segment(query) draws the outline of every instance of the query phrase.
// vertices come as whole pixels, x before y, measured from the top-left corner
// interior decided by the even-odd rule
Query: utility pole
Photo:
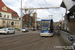
[[[63,13],[62,15],[62,29],[63,27]]]
[[[35,31],[36,29],[36,21],[37,15],[35,11],[35,13]]]
[[[22,0],[21,1],[21,19],[20,23],[21,29],[20,33],[22,34]]]
[[[30,22],[29,23],[30,25],[30,34],[31,32],[31,17],[29,13],[30,20],[29,18]]]

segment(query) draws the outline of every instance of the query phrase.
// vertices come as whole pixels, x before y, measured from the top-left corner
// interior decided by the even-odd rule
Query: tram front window
[[[42,28],[40,29],[45,31],[48,30],[49,26],[50,28],[50,23],[42,23],[42,27],[41,25]]]

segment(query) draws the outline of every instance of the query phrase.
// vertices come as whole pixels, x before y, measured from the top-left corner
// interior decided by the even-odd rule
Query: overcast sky
[[[22,5],[23,8],[28,7],[28,8],[31,7],[35,8],[40,7],[60,7],[60,3],[61,5],[62,0],[22,0],[23,2],[22,3],[23,7]],[[64,8],[60,8],[58,9],[45,9],[35,10],[36,13],[37,11],[37,18],[45,18],[49,18],[49,15],[54,15],[52,17],[54,21],[55,22],[56,22],[60,20],[62,20],[62,13],[64,16],[65,12],[65,9]],[[21,4],[21,0],[2,0],[6,5],[7,6],[16,11],[19,15],[20,17],[20,10]],[[38,20],[39,20],[40,19],[38,19]]]

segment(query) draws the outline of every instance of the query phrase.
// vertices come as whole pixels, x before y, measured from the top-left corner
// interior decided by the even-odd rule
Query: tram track
[[[43,39],[42,39],[35,44],[35,46],[30,50],[36,50],[36,48],[38,45],[42,45],[40,43],[45,40],[49,38],[49,43],[47,47],[46,46],[47,49],[45,50],[48,50],[50,45],[51,40],[52,39],[48,37]]]
[[[49,43],[47,49],[48,50],[49,50],[50,42],[51,44],[51,40],[50,38]]]
[[[17,38],[19,38],[25,36],[29,36],[30,35],[31,36],[36,34],[29,33],[28,34],[24,34],[18,35],[10,36],[4,37],[0,37],[0,40],[5,40],[6,37],[6,40],[11,40]],[[5,36],[5,35],[4,34],[4,36]]]
[[[21,36],[17,37],[17,36],[14,38],[15,37],[5,38],[2,40],[1,38],[0,42],[1,44],[4,43],[11,42],[9,41],[13,41],[26,37],[31,36],[33,35],[23,35],[25,36]],[[5,41],[6,41],[7,42],[5,42]],[[1,43],[1,42],[2,42],[3,43]]]
[[[10,44],[8,43],[8,45],[3,45],[3,46],[0,46],[0,48],[8,49],[8,48],[15,48],[15,47],[19,47],[20,46],[31,44],[36,42],[39,41],[40,39],[43,39],[39,37],[37,38],[34,37],[34,40],[30,40],[30,39],[27,41],[25,40],[20,42],[20,43],[15,43],[15,44],[13,43],[13,44]],[[35,35],[34,35],[35,36]],[[44,38],[44,37],[43,38]],[[30,41],[29,40],[30,40]]]
[[[23,36],[19,38],[11,40],[5,41],[7,42],[2,41],[5,43],[1,43],[0,46],[0,47],[12,44],[17,44],[22,42],[27,39],[28,41],[28,38],[35,38],[32,36],[36,36],[35,35],[31,36],[31,35],[27,36]],[[34,37],[36,38],[38,36]]]
[[[56,35],[53,37],[40,37],[39,33],[37,34],[38,33],[34,34],[30,34],[22,36],[17,37],[17,39],[15,36],[16,39],[12,39],[14,37],[12,37],[10,40],[8,38],[9,42],[5,41],[7,42],[3,44],[0,44],[0,50],[56,50],[54,49],[59,50],[61,50],[53,47],[59,45],[60,47],[59,41]],[[11,42],[11,39],[13,40]],[[3,39],[3,41],[4,41],[4,40]]]
[[[8,50],[12,49],[11,50],[15,48],[28,45],[36,43],[41,40],[46,39],[44,37],[40,39],[38,39],[35,41],[34,41],[24,44],[13,47],[9,48],[8,49]]]
[[[4,37],[0,37],[0,40],[5,40],[6,37],[6,40],[11,39],[9,40],[13,39],[21,37],[19,36],[23,36],[27,35],[25,36],[31,35],[33,34],[21,34],[23,35],[18,35],[10,36]],[[10,38],[11,37],[13,38]]]

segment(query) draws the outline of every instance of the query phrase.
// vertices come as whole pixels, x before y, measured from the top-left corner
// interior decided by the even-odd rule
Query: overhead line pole
[[[22,0],[21,1],[21,23],[20,24],[21,28],[20,32],[22,35]]]

